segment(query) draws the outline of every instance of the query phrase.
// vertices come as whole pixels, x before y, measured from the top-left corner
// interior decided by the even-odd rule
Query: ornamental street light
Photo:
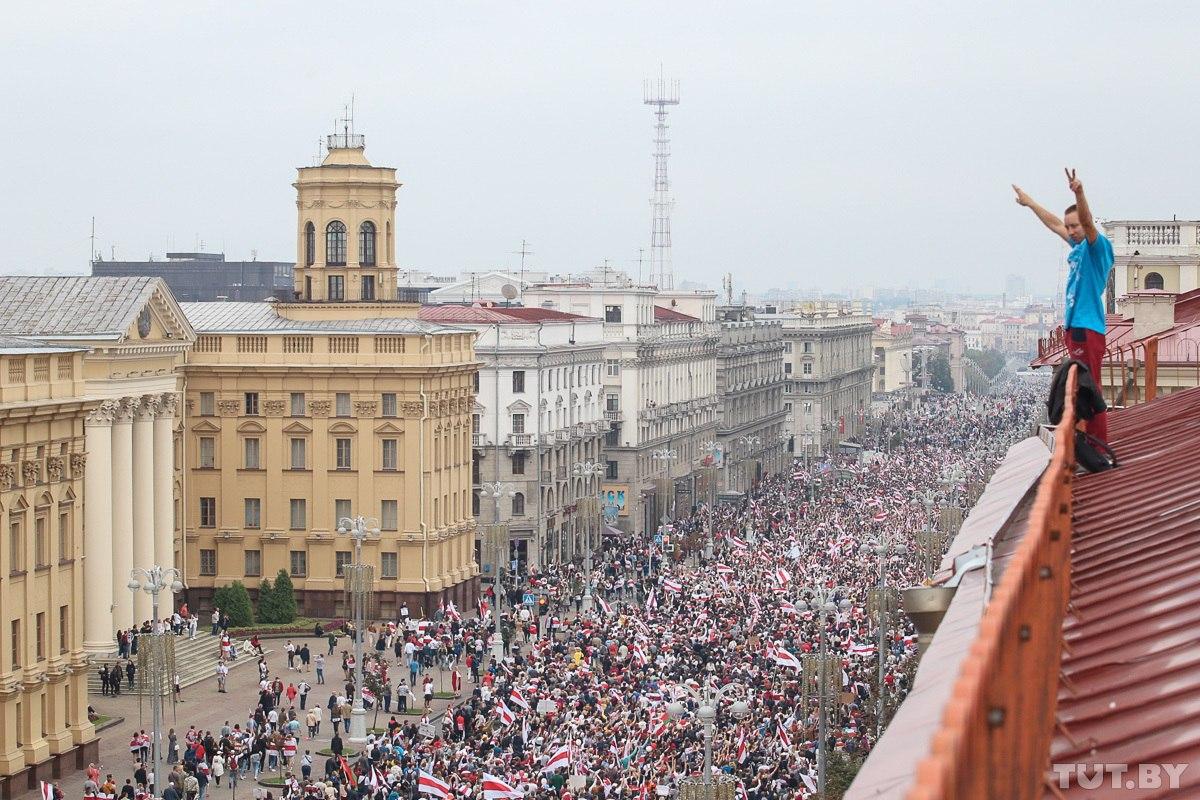
[[[827,674],[826,621],[837,614],[849,611],[851,604],[848,598],[849,588],[840,585],[828,588],[825,584],[817,584],[807,588],[808,600],[800,603],[797,608],[813,612],[818,621],[818,630],[820,667],[818,679],[820,687],[826,687],[828,678]],[[821,691],[819,698],[818,789],[821,798],[825,798],[828,737],[826,699],[825,692]]]
[[[660,523],[664,526],[670,521],[668,504],[666,496],[667,486],[671,484],[673,496],[673,480],[670,475],[671,463],[679,457],[679,450],[665,447],[655,449],[651,451],[652,460],[663,465],[666,476],[663,484],[660,514]]]
[[[739,438],[737,441],[743,449],[743,462],[752,455],[755,451],[762,443],[762,438],[757,435],[746,435]],[[744,465],[739,470],[740,474],[738,478],[739,488],[745,491],[745,476]]]
[[[153,626],[150,633],[138,635],[138,674],[142,694],[150,693],[152,712],[152,757],[155,795],[161,796],[165,778],[165,755],[162,750],[163,696],[168,693],[174,670],[174,637],[159,629],[159,594],[166,589],[176,594],[183,590],[182,573],[176,569],[153,565],[147,568],[133,568],[127,586],[135,595],[140,590],[151,595]]]
[[[362,543],[369,536],[380,534],[379,520],[360,515],[355,517],[344,517],[339,520],[337,530],[339,534],[351,536],[355,544],[354,562],[343,566],[345,588],[351,604],[355,627],[354,647],[355,667],[355,681],[349,741],[360,743],[367,741],[366,714],[363,697],[364,681],[364,666],[362,645],[366,624],[366,609],[373,587],[373,566],[362,563]]]
[[[599,479],[605,474],[606,468],[602,463],[586,460],[573,465],[572,471],[575,476],[583,479],[585,493],[589,499],[589,507],[599,503],[594,499],[598,496],[599,486]],[[584,593],[581,606],[583,613],[590,613],[592,609],[593,599],[591,591],[592,577],[592,539],[590,527],[585,524],[585,534],[586,542],[584,562]]]
[[[712,743],[719,705],[732,690],[743,690],[738,684],[730,683],[719,687],[715,685],[715,676],[710,662],[709,671],[702,687],[697,689],[685,684],[679,685],[697,704],[696,716],[703,725],[704,739],[704,748],[703,797],[707,800],[713,800],[716,793],[713,777],[712,762]],[[731,703],[729,712],[736,719],[742,719],[750,715],[750,707],[745,700],[739,699]],[[675,719],[683,717],[687,712],[686,706],[677,699],[667,705],[667,713]]]
[[[500,621],[501,594],[500,571],[500,560],[508,554],[501,552],[507,542],[501,521],[500,500],[505,497],[512,498],[517,493],[508,485],[498,481],[481,483],[480,496],[493,498],[494,502],[493,545],[492,568],[493,572],[494,632],[491,648],[493,658],[497,664],[502,663],[505,653]]]
[[[711,560],[713,556],[714,545],[713,536],[714,519],[716,510],[715,472],[718,467],[724,472],[726,465],[726,458],[725,447],[718,442],[708,441],[701,444],[701,450],[707,454],[707,459],[708,478],[707,482],[708,494],[708,508],[705,553],[705,558]]]
[[[880,570],[878,590],[878,659],[879,663],[876,736],[876,742],[881,737],[883,728],[886,658],[886,639],[888,615],[897,607],[887,592],[886,571],[887,563],[893,555],[906,555],[909,550],[905,544],[896,541],[899,537],[895,536],[894,531],[884,530],[874,540],[863,544],[859,550],[862,555],[874,554],[880,558]]]

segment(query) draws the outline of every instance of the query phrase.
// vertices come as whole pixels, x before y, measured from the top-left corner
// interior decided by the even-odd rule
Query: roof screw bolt
[[[1039,570],[1039,577],[1042,579],[1050,579],[1052,575],[1052,569],[1048,566],[1042,566]]]
[[[989,710],[987,718],[989,726],[993,728],[999,728],[1004,724],[1005,718],[1005,712],[1003,708],[999,707],[994,707]]]
[[[1049,536],[1051,541],[1059,541],[1061,537],[1061,532],[1057,529],[1051,529]]]
[[[1023,642],[1031,640],[1031,630],[1029,625],[1021,625],[1019,629],[1018,636],[1019,640]]]

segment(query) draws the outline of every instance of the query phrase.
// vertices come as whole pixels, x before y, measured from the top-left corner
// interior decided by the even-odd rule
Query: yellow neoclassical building
[[[86,472],[97,467],[88,463],[85,451],[85,418],[92,406],[84,375],[83,348],[0,334],[0,515],[5,536],[0,552],[0,615],[5,639],[0,651],[0,795],[9,797],[95,760],[99,743],[87,715],[87,661],[83,646],[84,550],[82,499]]]
[[[472,331],[418,320],[419,305],[398,297],[393,238],[397,184],[394,169],[374,167],[367,160],[361,135],[330,135],[328,156],[321,166],[301,168],[296,183],[298,216],[294,303],[183,303],[183,311],[198,337],[185,365],[186,559],[188,596],[193,608],[209,609],[212,590],[239,579],[252,591],[283,568],[291,574],[303,612],[320,617],[345,614],[341,568],[353,558],[353,540],[336,532],[340,518],[361,515],[377,519],[380,533],[364,544],[364,561],[374,564],[380,615],[392,615],[404,600],[415,613],[430,612],[446,599],[468,607],[477,591],[471,492],[471,405],[475,363]]]

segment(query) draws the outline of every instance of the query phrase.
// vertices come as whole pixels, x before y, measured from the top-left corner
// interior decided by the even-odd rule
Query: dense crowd
[[[882,567],[888,587],[916,585],[929,576],[929,561],[916,534],[933,526],[944,508],[965,508],[1012,443],[1030,434],[1043,387],[1014,381],[983,397],[936,395],[873,417],[860,454],[796,461],[786,473],[766,476],[739,502],[690,509],[650,536],[606,535],[590,574],[578,562],[532,571],[511,588],[510,599],[537,598],[533,604],[509,604],[497,615],[490,595],[468,619],[450,605],[420,625],[406,617],[363,631],[381,723],[361,752],[350,754],[346,736],[354,664],[346,660],[328,700],[306,704],[265,669],[247,718],[213,733],[190,730],[167,744],[172,765],[167,800],[203,800],[212,787],[274,769],[285,778],[277,794],[310,800],[435,796],[624,798],[673,795],[683,777],[703,771],[704,741],[696,697],[705,686],[729,687],[720,703],[712,749],[714,770],[730,775],[747,799],[806,798],[816,791],[820,709],[826,708],[828,765],[863,757],[874,744],[879,720],[878,586]],[[884,714],[908,692],[915,664],[914,630],[902,615],[884,616]],[[443,717],[401,713],[432,699],[434,676],[455,695]],[[328,757],[305,751],[305,737],[342,724]],[[130,800],[152,779],[145,773],[143,739],[130,743],[139,768],[128,780]],[[103,785],[92,775],[85,794],[120,794],[122,787]],[[489,637],[503,637],[505,657],[498,663],[490,658]],[[887,536],[894,552],[882,557],[871,547]],[[597,605],[584,609],[585,581]],[[737,717],[732,702],[741,700],[750,712]],[[711,513],[712,555],[705,553]],[[816,595],[831,595],[822,612]],[[824,693],[814,677],[827,673]],[[821,668],[822,636],[827,659]]]

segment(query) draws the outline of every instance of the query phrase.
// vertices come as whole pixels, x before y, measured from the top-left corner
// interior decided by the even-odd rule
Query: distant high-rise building
[[[288,300],[292,295],[294,265],[290,262],[256,261],[227,261],[223,253],[182,252],[166,254],[166,261],[92,261],[91,268],[93,276],[123,277],[162,277],[176,299],[187,302],[206,302],[220,300],[257,302],[267,299]]]
[[[1026,282],[1023,276],[1015,274],[1010,274],[1006,276],[1005,285],[1005,295],[1008,302],[1015,302],[1018,298],[1022,298],[1026,296]]]

